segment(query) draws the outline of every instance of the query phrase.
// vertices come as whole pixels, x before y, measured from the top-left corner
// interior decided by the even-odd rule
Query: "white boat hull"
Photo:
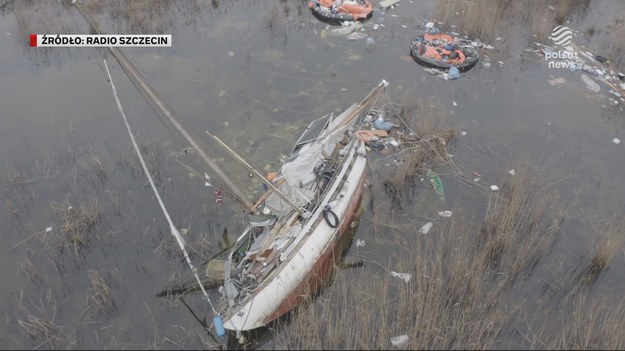
[[[285,314],[316,291],[331,272],[334,260],[340,253],[340,239],[347,230],[360,203],[366,177],[365,169],[367,161],[364,143],[358,142],[353,165],[344,177],[347,181],[335,191],[340,192],[343,196],[332,201],[332,210],[339,219],[339,225],[334,229],[323,219],[318,225],[311,227],[302,241],[298,251],[291,254],[288,259],[281,263],[274,277],[259,287],[257,292],[244,305],[231,315],[224,318],[224,327],[229,330],[240,331],[256,329],[267,324]]]

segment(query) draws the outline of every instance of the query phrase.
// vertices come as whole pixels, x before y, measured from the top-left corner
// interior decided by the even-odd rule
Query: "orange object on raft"
[[[308,6],[312,12],[319,20],[333,24],[340,24],[347,21],[363,21],[371,17],[373,13],[373,6],[370,1],[366,0],[310,0]]]
[[[477,50],[448,33],[425,33],[418,36],[412,41],[410,49],[411,55],[415,61],[428,67],[442,68],[447,69],[453,66],[462,71],[468,70],[476,64],[479,58],[479,54]]]

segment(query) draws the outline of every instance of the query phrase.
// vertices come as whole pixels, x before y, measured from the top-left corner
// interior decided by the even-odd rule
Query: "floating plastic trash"
[[[614,138],[612,141],[613,143],[618,144],[622,141],[621,140],[617,138]]]
[[[226,335],[225,329],[223,325],[223,321],[221,317],[219,316],[215,316],[213,321],[215,328],[215,330],[218,336],[222,337]]]
[[[441,73],[442,73],[439,69],[435,68],[427,68],[423,70],[432,75],[437,75]]]
[[[450,67],[448,74],[449,79],[456,79],[460,77],[460,71],[455,66],[451,66],[453,67]]]
[[[439,175],[432,171],[433,170],[428,169],[425,175],[429,178],[430,182],[434,189],[437,194],[442,201],[446,201],[443,184],[441,179]]]
[[[452,212],[447,210],[445,211],[439,211],[438,214],[442,217],[450,217],[452,216]]]
[[[367,45],[374,45],[375,43],[374,39],[371,37],[367,37],[366,41]]]
[[[421,227],[419,231],[420,233],[425,235],[426,234],[429,232],[433,225],[433,223],[431,222],[429,222],[427,223]]]
[[[491,185],[490,187],[491,191],[498,191],[499,189],[500,188],[496,185]]]
[[[569,70],[573,72],[577,72],[575,71],[582,69],[582,65],[573,62],[569,62]]]
[[[605,63],[609,60],[608,59],[600,55],[596,55],[598,56],[595,56],[596,60],[600,62],[601,63]]]
[[[597,83],[593,81],[593,79],[583,74],[582,73],[581,78],[582,80],[586,86],[586,88],[596,93],[597,93],[600,91],[600,87]]]
[[[407,273],[400,273],[393,271],[391,271],[391,275],[394,277],[396,277],[402,279],[407,283],[408,283],[412,276],[411,274]]]
[[[365,245],[365,241],[360,239],[357,239],[356,243],[356,247],[364,247]]]
[[[508,173],[513,176],[515,175],[515,170],[513,169],[509,170],[508,169]]]
[[[600,70],[592,67],[588,65],[583,65],[582,70],[592,76],[597,77],[601,75],[603,75],[603,71]]]
[[[377,118],[374,122],[374,125],[376,129],[379,129],[388,131],[392,130],[392,129],[394,125],[391,123],[385,121],[381,118]]]
[[[390,341],[393,346],[399,346],[407,342],[408,342],[409,338],[407,335],[398,335],[400,336],[391,337]]]
[[[397,147],[401,144],[398,141],[391,137],[389,138],[388,139],[388,143],[394,147]]]
[[[349,40],[358,40],[367,37],[367,34],[359,31],[357,32],[353,32],[347,35],[346,38]]]
[[[53,230],[53,228],[54,227],[50,226],[46,228],[45,231],[47,233]]]
[[[548,83],[552,86],[562,86],[566,84],[566,79],[562,77],[558,77],[560,78],[556,78],[548,80]]]
[[[380,8],[385,9],[389,8],[394,5],[395,5],[401,1],[399,0],[381,0],[379,4]]]

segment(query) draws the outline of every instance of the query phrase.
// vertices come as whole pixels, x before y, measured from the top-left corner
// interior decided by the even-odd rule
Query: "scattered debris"
[[[582,80],[586,86],[586,88],[596,93],[598,93],[600,90],[600,86],[591,78],[586,75],[582,74],[581,77]]]
[[[424,235],[428,233],[432,227],[433,226],[433,222],[428,222],[420,228],[419,232]]]
[[[587,50],[582,46],[572,43],[562,49],[558,50],[554,48],[534,41],[533,45],[537,46],[538,50],[526,49],[529,52],[534,52],[545,57],[545,59],[558,59],[561,61],[550,61],[550,66],[552,63],[557,64],[562,68],[568,67],[573,72],[580,70],[589,75],[588,76],[582,75],[582,79],[588,89],[594,92],[600,92],[600,87],[595,80],[601,81],[610,87],[616,94],[625,95],[625,84],[620,83],[625,78],[625,74],[611,70],[609,65],[610,63],[609,59],[603,56],[595,54]],[[596,79],[590,79],[591,77]]]
[[[608,59],[600,55],[596,55],[595,58],[595,59],[601,63],[605,63],[609,60]]]
[[[228,51],[227,55],[230,57],[232,57],[236,54],[232,51]]]
[[[441,179],[440,176],[433,171],[429,169],[428,169],[426,173],[426,175],[429,179],[432,186],[439,197],[442,201],[446,201],[443,184]]]
[[[366,33],[358,31],[356,31],[347,35],[346,38],[349,40],[357,40],[362,39],[368,37],[368,36]]]
[[[439,211],[438,213],[441,217],[445,217],[447,218],[452,216],[452,212],[447,210],[443,211]]]
[[[346,21],[341,23],[341,27],[330,30],[330,35],[336,36],[347,35],[361,28],[362,24],[359,22],[350,21]]]
[[[557,78],[556,78],[548,80],[548,83],[552,86],[562,86],[566,84],[567,83],[565,78],[561,77]]]
[[[370,132],[377,137],[384,138],[388,136],[388,131],[384,130],[375,130],[375,129]]]
[[[391,337],[390,341],[393,346],[399,346],[405,343],[409,340],[409,337],[406,335],[398,335],[400,336]]]
[[[491,191],[498,191],[499,189],[500,188],[496,185],[491,185],[490,187]]]
[[[375,43],[374,39],[371,37],[367,37],[366,41],[367,45],[374,45]]]
[[[457,106],[457,105],[456,101],[454,101],[452,102],[453,106]]]
[[[615,138],[611,141],[615,144],[619,144],[621,141],[620,139],[616,138]]]
[[[510,169],[509,171],[508,169],[508,173],[513,176],[515,175],[515,170],[514,169]]]
[[[432,75],[438,75],[444,73],[444,71],[442,71],[436,68],[427,68],[423,70]]]
[[[360,239],[357,239],[356,243],[356,247],[364,247],[365,245],[365,241]]]
[[[45,233],[51,232],[53,229],[53,228],[54,227],[50,226],[45,229]]]
[[[375,120],[374,124],[375,128],[381,130],[391,131],[394,126],[395,128],[395,125],[391,123],[384,121],[383,117],[381,115]]]
[[[467,132],[465,131],[463,131],[459,134],[462,136],[466,136],[467,134]]]
[[[391,137],[387,139],[388,144],[389,144],[394,147],[398,147],[400,144],[399,142],[392,137]]]
[[[388,9],[397,4],[401,1],[399,0],[384,0],[380,1],[379,5],[381,9]]]
[[[451,66],[449,69],[448,75],[449,79],[453,79],[452,80],[456,79],[460,77],[460,72],[458,68],[454,66]]]
[[[412,276],[411,274],[407,273],[400,273],[393,271],[391,271],[390,274],[394,277],[396,277],[402,279],[407,283],[409,282]]]

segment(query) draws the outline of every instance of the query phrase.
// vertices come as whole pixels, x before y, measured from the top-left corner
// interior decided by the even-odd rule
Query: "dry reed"
[[[76,259],[81,258],[80,254],[82,250],[89,247],[91,242],[94,238],[92,234],[100,220],[100,210],[98,206],[97,199],[93,198],[90,203],[82,203],[77,207],[72,206],[67,200],[64,204],[52,204],[53,210],[61,215],[61,224],[60,229],[62,235],[57,235],[58,246],[62,248],[66,247],[73,250]]]
[[[90,292],[87,299],[86,308],[85,312],[90,311],[95,315],[111,316],[117,312],[117,308],[112,296],[113,290],[110,283],[109,284],[110,279],[105,279],[99,271],[90,269],[88,273],[91,285]]]

